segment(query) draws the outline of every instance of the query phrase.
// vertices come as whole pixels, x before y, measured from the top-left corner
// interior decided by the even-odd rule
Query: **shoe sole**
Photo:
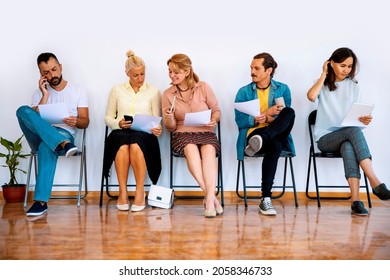
[[[77,153],[77,147],[76,147],[69,149],[66,153],[66,157],[68,158],[72,156],[76,153]]]
[[[245,147],[245,152],[248,156],[252,156],[257,153],[261,149],[262,145],[262,139],[259,135],[259,137],[252,137],[248,142],[248,144],[246,148]]]
[[[37,221],[45,217],[46,217],[47,213],[47,211],[41,215],[37,216],[26,216],[26,220],[30,222]]]
[[[277,213],[276,212],[272,213],[266,213],[268,212],[263,210],[259,207],[258,209],[260,214],[267,216],[276,216]]]
[[[352,210],[352,215],[361,216],[368,216],[368,213],[357,213],[353,211]]]
[[[46,213],[47,211],[47,209],[41,212],[37,213],[33,212],[35,213],[26,213],[26,216],[29,217],[35,217],[40,216]]]

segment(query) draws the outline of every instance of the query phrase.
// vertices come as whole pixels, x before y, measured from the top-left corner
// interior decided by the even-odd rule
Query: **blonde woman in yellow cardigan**
[[[130,79],[124,83],[120,84],[113,87],[109,96],[105,116],[105,122],[112,130],[105,143],[104,160],[103,172],[107,177],[113,161],[114,161],[119,185],[119,192],[117,204],[117,209],[123,211],[142,211],[146,206],[144,184],[145,177],[147,172],[153,184],[156,184],[161,172],[161,161],[159,144],[157,139],[162,133],[162,127],[159,125],[151,129],[149,133],[132,129],[132,119],[135,114],[161,116],[161,101],[160,94],[157,88],[145,82],[145,62],[139,57],[134,55],[133,51],[128,51],[125,66],[125,73]],[[127,190],[128,171],[132,167],[136,183],[136,188],[134,201],[130,208],[129,204]]]

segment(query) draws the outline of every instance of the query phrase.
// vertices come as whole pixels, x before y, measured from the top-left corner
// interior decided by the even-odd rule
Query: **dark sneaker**
[[[375,195],[382,200],[389,200],[390,198],[390,189],[389,191],[384,183],[383,183],[374,188],[372,190],[374,194]]]
[[[368,213],[367,209],[364,208],[364,206],[363,202],[359,201],[354,201],[351,205],[352,214],[358,215],[360,216],[364,216],[368,215]]]
[[[257,153],[261,149],[263,142],[262,137],[258,135],[254,135],[249,139],[248,144],[245,149],[245,153],[249,156],[252,156]]]
[[[28,211],[27,210],[26,216],[38,216],[42,215],[47,212],[48,207],[46,201],[42,206],[41,202],[37,201],[34,202],[34,203]]]
[[[65,144],[64,148],[66,157],[68,158],[72,156],[77,152],[77,148],[73,143],[69,142]]]
[[[264,197],[261,201],[258,207],[259,208],[259,212],[263,215],[271,216],[275,216],[277,213],[275,209],[274,209],[272,204],[271,199],[270,197]]]

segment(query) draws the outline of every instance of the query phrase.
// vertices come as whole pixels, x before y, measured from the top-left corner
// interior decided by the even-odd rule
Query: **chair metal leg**
[[[293,166],[292,161],[292,157],[287,156],[285,159],[284,165],[283,182],[283,186],[273,186],[273,188],[282,188],[282,190],[279,194],[272,196],[272,199],[277,199],[283,196],[286,188],[292,188],[294,192],[295,207],[298,207],[298,200],[296,191],[296,187]],[[248,206],[248,201],[247,203],[248,198],[255,199],[260,199],[263,197],[259,195],[247,195],[247,188],[261,188],[261,185],[251,186],[247,186],[246,182],[245,171],[245,167],[244,160],[238,160],[237,174],[236,183],[236,193],[238,197],[244,199],[246,209]],[[288,164],[289,162],[290,170],[291,174],[292,186],[287,186],[287,174]],[[240,167],[242,170],[242,182],[244,195],[240,194],[239,190],[240,172],[241,172]]]
[[[290,169],[292,181],[292,185],[293,189],[295,202],[295,206],[298,207],[298,201],[296,189],[295,178],[294,172],[293,168],[292,159],[293,158],[289,157]]]
[[[348,184],[344,186],[342,185],[319,185],[318,181],[318,177],[316,161],[315,157],[311,153],[309,157],[308,168],[306,186],[306,196],[310,199],[316,199],[318,207],[321,207],[321,203],[320,201],[321,199],[330,200],[347,200],[351,199],[351,195],[339,197],[333,196],[320,196],[319,188],[349,188]],[[313,164],[314,178],[316,190],[316,196],[310,196],[309,193],[311,166],[311,160],[313,160]],[[364,186],[360,186],[360,188],[365,188],[367,193],[367,198],[370,209],[372,206],[370,195],[367,178],[365,174],[364,175],[365,184]]]
[[[28,169],[27,174],[26,190],[25,194],[24,203],[24,208],[28,207],[27,206],[28,195],[29,191],[31,175],[33,160],[34,155],[31,155],[29,161]]]

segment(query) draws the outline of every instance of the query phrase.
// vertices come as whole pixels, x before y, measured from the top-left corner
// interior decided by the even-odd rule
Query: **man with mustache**
[[[263,153],[264,157],[262,163],[262,177],[261,184],[262,198],[258,208],[261,214],[272,216],[277,214],[271,202],[272,188],[279,158],[283,149],[291,152],[295,156],[295,150],[292,138],[290,133],[294,124],[295,117],[295,113],[291,107],[291,94],[288,86],[273,79],[274,72],[277,67],[277,63],[269,53],[261,53],[254,56],[250,67],[251,71],[252,82],[249,84],[239,89],[235,99],[236,103],[258,99],[260,106],[260,114],[256,116],[252,116],[242,112],[235,110],[235,118],[239,131],[237,142],[237,160],[243,160],[245,156],[252,156],[258,153]]]
[[[88,127],[89,123],[88,102],[86,93],[84,89],[78,85],[72,84],[63,79],[62,74],[62,67],[57,58],[53,53],[42,53],[37,57],[37,62],[40,73],[39,88],[34,92],[32,100],[32,106],[21,106],[16,113],[20,127],[24,134],[32,150],[38,154],[38,171],[34,195],[34,202],[30,209],[26,213],[27,216],[40,216],[47,212],[47,203],[50,198],[58,156],[65,154],[67,158],[77,153],[77,148],[74,144],[74,135],[77,129],[83,129]],[[39,113],[39,105],[49,104],[64,103],[70,116],[62,119],[63,123],[52,125],[42,118]]]

